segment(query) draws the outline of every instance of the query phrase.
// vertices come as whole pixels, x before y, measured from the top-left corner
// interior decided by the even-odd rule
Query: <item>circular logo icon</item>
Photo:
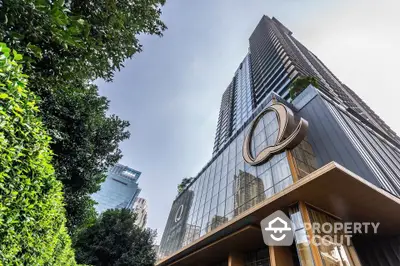
[[[280,103],[276,103],[262,111],[255,119],[243,143],[243,157],[246,162],[253,166],[261,164],[269,159],[273,155],[287,149],[293,148],[299,144],[303,140],[306,135],[308,126],[308,122],[302,118],[300,120],[296,127],[293,112],[286,106]],[[251,152],[251,140],[256,127],[265,114],[270,112],[274,112],[276,115],[278,123],[278,135],[274,145],[266,147],[258,154],[254,156]]]
[[[178,222],[182,219],[184,207],[183,205],[180,205],[176,213],[175,218],[175,222]]]

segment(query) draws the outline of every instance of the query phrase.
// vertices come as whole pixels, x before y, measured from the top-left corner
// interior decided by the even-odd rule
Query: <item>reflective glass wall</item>
[[[132,209],[133,205],[141,190],[138,186],[138,180],[141,174],[142,173],[126,166],[118,164],[113,167],[111,167],[108,171],[106,180],[101,184],[100,190],[92,195],[92,199],[98,203],[95,206],[97,212],[101,213],[108,209],[112,209],[116,208],[118,209],[123,208]]]
[[[281,191],[293,182],[286,152],[275,155],[267,162],[259,166],[255,167],[245,163],[242,154],[242,145],[250,126],[248,126],[234,138],[208,165],[197,177],[190,187],[177,198],[173,204],[162,239],[159,252],[160,258],[168,256],[183,247],[189,245],[197,239],[230,220],[262,201]],[[254,131],[252,146],[253,155],[257,153],[267,146],[275,143],[278,127],[276,115],[271,111],[265,115]]]

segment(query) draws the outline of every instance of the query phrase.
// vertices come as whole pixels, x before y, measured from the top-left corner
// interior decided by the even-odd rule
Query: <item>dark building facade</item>
[[[361,100],[326,69],[320,70],[312,62],[322,63],[291,36],[291,32],[276,20],[263,17],[250,39],[250,50],[223,97],[217,131],[226,132],[214,150],[213,157],[173,203],[160,246],[157,266],[172,265],[216,266],[223,265],[236,266],[270,265],[285,266],[300,265],[304,266],[335,265],[400,265],[400,197],[400,147],[393,132],[388,130],[385,125]],[[351,243],[344,244],[336,240],[323,245],[310,241],[314,238],[321,239],[326,236],[305,226],[311,223],[337,224],[350,222],[380,222],[379,229],[376,234],[370,235],[358,232],[351,236]],[[259,222],[277,210],[283,211],[292,220],[295,239],[290,247],[265,246]],[[319,90],[310,85],[293,100],[288,99],[287,85],[298,75],[317,77],[320,84]],[[239,85],[237,81],[247,72],[244,62],[251,68],[251,79]],[[271,58],[268,54],[275,53],[274,45],[280,45],[277,58]],[[235,95],[242,89],[251,91],[239,99]],[[265,66],[285,59],[283,66]],[[251,112],[247,113],[247,97],[251,100]],[[266,81],[275,76],[278,81],[270,83]]]
[[[269,93],[274,92],[283,98],[289,101],[289,88],[290,82],[300,76],[315,77],[318,81],[320,88],[327,96],[340,102],[354,113],[398,142],[398,136],[348,87],[344,84],[309,50],[292,36],[292,32],[283,25],[276,19],[263,16],[249,39],[249,53],[240,65],[232,81],[226,90],[222,98],[214,148],[214,154],[221,148],[223,144],[244,122],[251,114],[253,109],[257,108]]]

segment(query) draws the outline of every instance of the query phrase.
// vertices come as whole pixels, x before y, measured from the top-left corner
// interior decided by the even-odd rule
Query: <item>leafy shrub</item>
[[[71,242],[66,230],[61,183],[56,180],[51,162],[52,156],[49,146],[50,139],[38,117],[37,98],[26,87],[28,76],[21,73],[22,66],[16,62],[22,59],[21,55],[15,52],[11,53],[4,43],[0,43],[0,265],[76,265],[74,258],[74,253],[70,246]]]
[[[319,88],[319,85],[317,79],[314,77],[306,77],[300,76],[293,81],[289,88],[289,91],[291,100],[293,100],[305,89],[310,85],[314,86],[315,88]]]

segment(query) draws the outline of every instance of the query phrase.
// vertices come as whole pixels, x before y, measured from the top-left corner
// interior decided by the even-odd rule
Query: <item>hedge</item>
[[[9,49],[4,43],[0,43],[0,265],[76,265],[70,239],[65,226],[66,219],[63,204],[62,188],[60,182],[56,180],[51,162],[52,154],[49,148],[50,140],[40,119],[37,104],[38,99],[26,87],[28,77],[22,73],[21,55]]]

